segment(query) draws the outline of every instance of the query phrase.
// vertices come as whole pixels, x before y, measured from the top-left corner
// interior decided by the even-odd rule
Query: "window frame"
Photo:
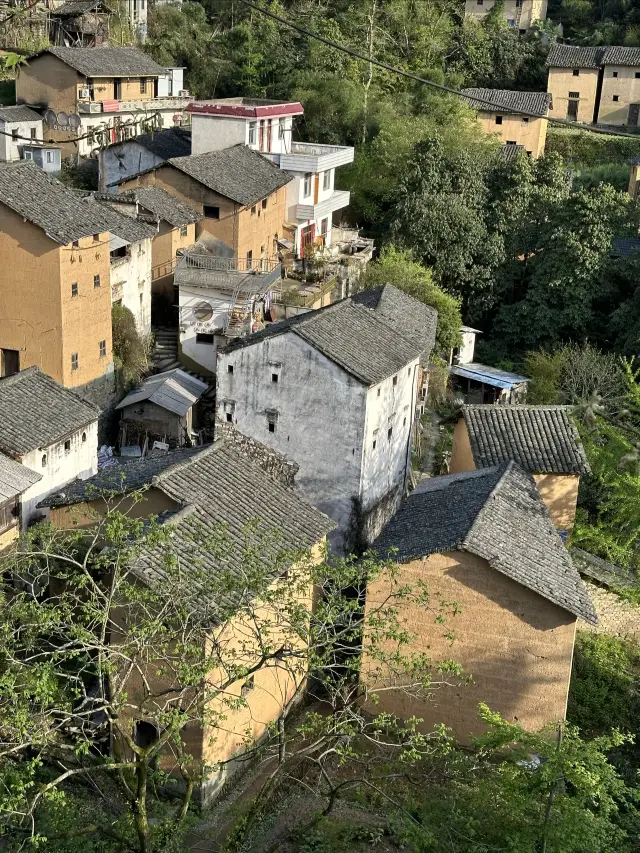
[[[77,352],[71,354],[71,367],[72,371],[75,371],[79,369],[79,355]]]
[[[304,174],[303,185],[303,198],[308,198],[312,195],[313,173],[309,172]]]

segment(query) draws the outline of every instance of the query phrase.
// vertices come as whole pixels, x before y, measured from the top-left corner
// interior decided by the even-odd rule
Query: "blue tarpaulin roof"
[[[467,364],[454,366],[450,368],[451,372],[455,375],[474,380],[482,383],[503,389],[507,389],[530,380],[526,377],[500,370],[500,369],[485,365],[476,363]]]

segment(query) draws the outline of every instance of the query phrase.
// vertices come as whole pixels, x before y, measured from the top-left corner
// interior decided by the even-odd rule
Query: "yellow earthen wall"
[[[421,606],[401,605],[401,616],[414,637],[411,652],[425,652],[434,661],[453,659],[474,679],[470,685],[449,684],[433,690],[431,701],[412,698],[401,692],[387,691],[379,693],[379,704],[371,709],[375,713],[385,711],[406,719],[413,715],[423,718],[422,731],[429,732],[438,722],[450,726],[461,742],[468,742],[470,734],[477,735],[484,729],[477,717],[478,703],[484,702],[510,722],[518,723],[529,730],[538,730],[547,724],[564,718],[570,679],[576,619],[573,615],[494,570],[482,559],[462,551],[434,555],[402,565],[400,581],[411,585],[423,580],[433,596],[439,594],[447,601],[456,601],[462,612],[443,625],[434,624],[434,615]],[[379,580],[367,590],[367,609],[388,596],[388,580]],[[362,671],[364,680],[371,661],[364,657]],[[453,643],[441,635],[449,631],[456,635]]]
[[[611,66],[607,65],[604,69],[599,111],[598,112],[598,124],[614,125],[619,126],[628,124],[629,104],[640,104],[640,78],[636,78],[636,73],[640,73],[640,67]],[[613,100],[614,96],[618,96],[618,101]],[[615,72],[618,77],[613,77]]]
[[[60,248],[62,321],[62,382],[67,387],[77,387],[103,376],[112,362],[112,340],[109,232],[96,235],[97,241],[91,236],[79,239],[77,248],[69,245]],[[78,370],[72,370],[72,353],[78,353]],[[99,344],[102,340],[106,341],[106,356],[101,358]],[[72,297],[72,283],[78,283],[78,297]],[[94,287],[94,275],[100,275],[100,287]]]
[[[18,76],[16,80],[16,102],[37,105],[44,105],[56,111],[76,112],[77,89],[80,81],[85,80],[78,73],[56,57],[50,54],[44,54],[32,60],[27,64],[19,67]]]
[[[84,528],[93,526],[99,519],[105,515],[109,507],[113,508],[131,518],[147,518],[153,515],[157,515],[165,511],[175,511],[180,505],[160,490],[155,488],[150,488],[143,493],[138,500],[127,496],[112,499],[98,498],[69,506],[52,507],[50,511],[50,522],[53,527],[59,529]]]
[[[20,529],[20,525],[18,524],[1,533],[0,534],[0,553],[7,548],[18,539]]]
[[[552,474],[534,474],[534,479],[542,499],[549,511],[553,523],[559,530],[570,530],[574,525],[579,484],[579,475],[571,474],[566,475],[550,473]]]
[[[475,470],[476,466],[473,457],[467,427],[464,418],[460,417],[456,423],[454,428],[454,432],[449,470],[451,474],[466,472]]]
[[[598,69],[579,69],[579,76],[573,76],[573,69],[559,68],[549,68],[547,91],[552,94],[552,105],[549,112],[550,117],[567,119],[569,92],[579,92],[578,121],[584,123],[593,123],[595,110],[598,78]]]
[[[244,257],[252,250],[254,260],[261,257],[266,258],[277,258],[277,249],[275,245],[276,234],[281,238],[283,234],[283,224],[286,219],[286,187],[282,187],[275,192],[266,199],[266,207],[262,208],[262,202],[258,202],[255,206],[255,213],[251,213],[252,207],[242,209],[239,216],[238,257]]]
[[[521,117],[502,113],[502,125],[496,124],[496,114],[480,112],[478,118],[484,132],[498,135],[503,143],[512,142],[524,146],[525,150],[535,159],[544,153],[548,123],[546,119],[530,119],[526,121]]]

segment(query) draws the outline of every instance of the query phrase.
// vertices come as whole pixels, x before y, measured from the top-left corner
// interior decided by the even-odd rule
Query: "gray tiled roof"
[[[39,227],[54,240],[64,245],[80,238],[105,231],[102,209],[96,205],[91,211],[83,205],[77,194],[46,173],[31,161],[18,161],[14,163],[0,163],[0,202],[5,204],[21,216]]]
[[[135,491],[149,485],[155,477],[170,468],[203,451],[202,447],[178,449],[159,456],[148,456],[142,459],[107,468],[90,478],[72,483],[59,492],[48,496],[37,505],[41,507],[48,507],[73,505],[88,500],[95,499],[107,493],[119,495]]]
[[[640,47],[633,47],[611,46],[603,49],[603,53],[601,61],[601,65],[634,66],[640,67]]]
[[[0,453],[0,502],[12,499],[21,494],[32,485],[42,479],[42,475],[30,469],[18,462]]]
[[[107,11],[104,3],[100,0],[67,0],[49,13],[51,17],[71,17],[95,10],[100,11]]]
[[[11,106],[0,106],[0,121],[9,123],[20,122],[27,122],[42,121],[42,116],[25,105],[13,105]]]
[[[171,520],[172,553],[180,559],[186,573],[196,563],[199,571],[221,572],[227,570],[241,570],[243,566],[243,552],[248,542],[247,526],[255,522],[265,534],[276,534],[276,541],[261,543],[261,556],[266,560],[280,552],[290,552],[311,547],[335,527],[335,523],[300,497],[292,490],[264,471],[261,467],[230,442],[221,439],[199,454],[157,477],[153,483],[186,508]],[[157,547],[142,558],[136,569],[147,581],[162,581],[166,547]],[[210,536],[219,527],[224,528],[225,545],[228,551],[223,558],[208,546],[193,554],[204,531]],[[210,602],[214,614],[218,602]]]
[[[552,46],[549,52],[546,63],[548,67],[571,68],[589,68],[596,69],[600,67],[602,59],[603,51],[606,49],[602,47],[583,47],[557,44]]]
[[[45,53],[52,54],[86,77],[98,77],[157,76],[165,74],[165,69],[159,65],[147,54],[135,47],[118,47],[104,46],[102,47],[50,47],[30,59],[30,63]]]
[[[12,376],[0,380],[0,450],[13,457],[19,457],[30,451],[48,446],[63,439],[75,431],[97,420],[100,410],[69,389],[65,388],[36,367],[31,367]]]
[[[375,551],[399,562],[405,562],[441,552],[465,550],[486,560],[492,568],[570,612],[596,624],[597,616],[585,587],[570,557],[552,523],[532,477],[512,461],[502,465],[477,471],[423,480],[405,502],[374,544]]]
[[[158,187],[143,187],[123,192],[116,196],[112,195],[105,197],[113,203],[120,201],[128,203],[138,202],[141,206],[160,219],[167,222],[174,227],[178,227],[199,221],[202,215],[164,190]]]
[[[83,203],[99,211],[102,226],[100,230],[109,232],[131,243],[146,239],[153,239],[157,233],[157,227],[143,222],[134,217],[128,216],[116,210],[108,204],[97,200],[91,195],[83,199]]]
[[[526,150],[524,145],[516,144],[503,144],[499,150],[500,156],[504,162],[509,163],[514,162],[519,154],[525,154]]]
[[[375,313],[349,298],[329,306],[276,323],[259,332],[237,340],[226,347],[224,352],[231,352],[244,347],[254,345],[267,338],[290,332],[299,336],[328,358],[366,385],[375,385],[402,369],[410,362],[420,357],[424,349],[424,341],[404,337],[396,327],[392,327]]]
[[[243,205],[252,205],[269,195],[292,180],[292,176],[255,151],[242,144],[238,144],[225,149],[183,157],[173,157],[168,161],[171,165],[190,176],[213,191]]]
[[[146,400],[183,417],[208,389],[208,385],[180,369],[176,368],[172,370],[151,376],[143,382],[140,387],[132,391],[117,405],[115,409],[124,409],[139,402]]]
[[[560,406],[508,405],[465,405],[462,409],[475,463],[478,468],[490,467],[512,459],[530,473],[584,474],[589,472],[587,459],[577,430],[571,420],[569,407]]]
[[[551,94],[544,92],[525,92],[480,88],[468,88],[462,90],[462,94],[466,96],[467,103],[474,109],[487,112],[521,112],[533,114],[542,117],[547,115],[551,102]]]
[[[124,143],[114,143],[117,145],[138,144],[164,161],[174,157],[186,156],[191,154],[191,130],[186,128],[174,127],[142,134]]]
[[[405,338],[412,337],[421,343],[427,356],[432,352],[435,342],[438,315],[435,309],[410,296],[391,284],[387,284],[369,289],[356,294],[351,298],[353,302],[373,310],[378,318],[395,327]]]

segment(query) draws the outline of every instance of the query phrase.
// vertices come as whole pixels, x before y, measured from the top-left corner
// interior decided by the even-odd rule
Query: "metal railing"
[[[281,265],[278,259],[273,259],[237,257],[227,258],[215,256],[194,254],[186,254],[183,256],[186,267],[218,272],[253,272],[257,274],[271,272]]]

